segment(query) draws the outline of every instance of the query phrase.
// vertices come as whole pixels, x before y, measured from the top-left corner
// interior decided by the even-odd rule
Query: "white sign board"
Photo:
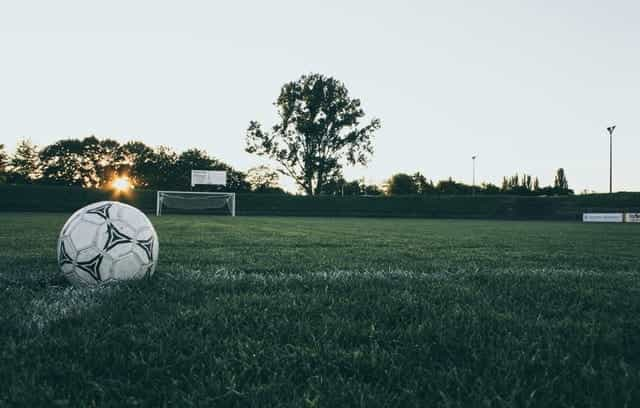
[[[606,222],[619,223],[623,222],[624,218],[624,213],[583,213],[583,222]]]
[[[630,223],[640,223],[640,213],[625,213],[625,222]]]
[[[226,186],[226,171],[197,170],[192,170],[191,175],[191,186],[200,185],[221,185]]]

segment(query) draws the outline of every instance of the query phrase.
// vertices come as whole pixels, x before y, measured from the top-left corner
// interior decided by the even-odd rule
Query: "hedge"
[[[499,195],[457,196],[446,195],[378,197],[341,196],[326,196],[314,197],[264,194],[241,194],[237,196],[237,215],[331,216],[421,217],[440,218],[532,219],[579,220],[583,212],[640,212],[640,193],[593,194],[588,195],[553,197],[534,197]],[[107,191],[67,187],[28,185],[0,185],[0,211],[70,212],[90,203],[103,200],[117,200],[129,203],[148,212],[155,212],[156,192],[149,190],[135,190],[129,195],[116,195]]]

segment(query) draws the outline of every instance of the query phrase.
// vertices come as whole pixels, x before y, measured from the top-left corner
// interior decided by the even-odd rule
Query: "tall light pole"
[[[612,193],[612,135],[614,131],[616,126],[614,125],[609,127],[608,126],[607,130],[610,136],[610,160],[609,189],[609,193]]]
[[[475,195],[475,161],[478,156],[477,154],[472,156],[473,168],[472,188],[472,195]]]

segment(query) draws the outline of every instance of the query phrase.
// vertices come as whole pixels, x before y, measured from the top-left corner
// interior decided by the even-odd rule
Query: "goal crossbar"
[[[194,209],[201,209],[222,208],[227,205],[232,216],[236,217],[236,194],[227,192],[204,192],[182,191],[157,191],[156,204],[156,215],[161,217],[163,207],[171,208]],[[213,198],[224,199],[221,206],[219,200],[212,203],[206,203]],[[176,205],[176,201],[181,201],[185,203],[185,206]]]

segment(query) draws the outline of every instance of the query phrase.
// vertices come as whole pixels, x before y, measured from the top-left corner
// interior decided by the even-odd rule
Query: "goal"
[[[219,192],[194,192],[172,191],[157,191],[157,198],[156,215],[161,216],[167,210],[174,210],[178,212],[182,212],[204,214],[208,214],[212,213],[236,215],[236,202],[235,193]]]

